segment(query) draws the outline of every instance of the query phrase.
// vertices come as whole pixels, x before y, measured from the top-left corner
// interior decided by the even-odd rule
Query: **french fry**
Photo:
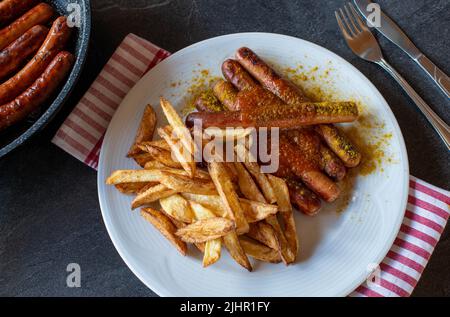
[[[180,238],[175,235],[177,229],[170,219],[161,212],[151,208],[141,208],[141,216],[149,222],[169,240],[177,249],[182,255],[186,255],[187,251],[187,247],[186,243],[181,240]]]
[[[288,246],[290,250],[290,254],[286,253],[283,258],[290,263],[294,262],[298,253],[299,245],[295,221],[293,213],[292,206],[290,202],[288,186],[284,180],[278,177],[272,175],[268,175],[269,180],[271,183],[275,193],[279,210],[284,223],[284,235]]]
[[[270,248],[244,235],[239,237],[240,243],[246,254],[256,259],[264,262],[275,263],[280,263],[281,261],[280,253],[276,250]]]
[[[247,235],[252,238],[262,243],[271,248],[280,251],[280,244],[278,240],[277,236],[273,227],[267,223],[263,221],[259,222],[250,224],[250,229]]]
[[[154,169],[152,170],[117,170],[112,173],[106,180],[106,184],[110,185],[114,185],[124,183],[160,182],[163,176],[159,170]]]
[[[223,162],[223,163],[229,174],[230,178],[233,183],[238,181],[238,173],[234,165],[234,162]]]
[[[138,154],[141,150],[137,147],[137,143],[145,141],[151,140],[156,126],[156,115],[151,105],[147,105],[144,110],[144,112],[136,135],[135,140],[128,153],[128,157]]]
[[[288,265],[294,262],[295,258],[295,256],[290,248],[286,238],[276,216],[274,215],[268,217],[264,220],[273,228],[279,244],[279,250],[281,254],[282,260],[286,263],[284,264]]]
[[[135,183],[124,183],[116,184],[115,186],[121,193],[128,194],[135,194],[140,190],[150,183],[144,182],[137,182]]]
[[[204,249],[203,266],[206,267],[218,261],[220,257],[221,253],[221,247],[222,241],[219,237],[219,239],[211,240],[206,242]],[[195,202],[189,201],[189,203],[197,219],[204,219],[213,218],[217,216],[210,210],[200,204]]]
[[[222,237],[226,235],[234,229],[234,222],[228,219],[219,217],[214,217],[212,218],[202,219],[190,224],[183,228],[177,230],[176,235],[180,237],[183,241],[191,243],[198,243],[204,242]]]
[[[153,160],[153,156],[151,154],[143,152],[141,152],[139,153],[133,157],[134,160],[139,166],[144,167],[147,162]]]
[[[247,256],[240,243],[237,235],[236,232],[231,232],[222,238],[224,244],[233,259],[239,264],[251,272],[252,271],[252,267],[250,262]]]
[[[170,147],[171,151],[171,153],[175,156],[176,160],[176,161],[180,162],[181,165],[186,172],[192,177],[194,177],[194,173],[192,169],[192,163],[191,165],[192,157],[189,153],[186,158],[186,152],[183,151],[184,148],[180,146],[181,145],[176,143],[180,140],[176,140],[172,139],[170,132],[169,132],[163,128],[158,128],[157,130],[160,137],[164,139]]]
[[[244,212],[247,222],[250,223],[261,221],[269,216],[278,213],[278,207],[274,205],[252,201],[246,199],[240,198],[239,201]],[[182,196],[190,201],[196,202],[208,208],[216,213],[216,216],[227,217],[228,213],[227,209],[226,209],[220,196],[214,195],[202,195],[187,193],[181,193]]]
[[[176,174],[170,172],[164,171],[160,171],[162,175],[161,183],[170,188],[178,192],[183,192],[199,194],[210,195],[217,195],[217,192],[213,182],[209,180],[198,178],[191,178],[187,176]]]
[[[173,218],[169,215],[163,210],[161,211],[164,212],[176,227],[178,229],[183,228],[187,225],[186,224],[177,220]],[[207,243],[194,243],[194,245],[200,252],[204,253],[205,249],[205,244]]]
[[[266,203],[266,200],[251,176],[245,168],[240,162],[234,162],[234,166],[237,172],[238,178],[238,182],[240,190],[245,197],[250,200]]]
[[[147,161],[144,166],[144,169],[158,169],[168,167],[159,161],[155,160],[149,160],[151,161]]]
[[[175,219],[184,223],[191,223],[195,220],[195,216],[188,201],[180,195],[176,194],[160,199],[160,204],[162,208],[171,218]]]
[[[173,195],[177,192],[176,191],[169,188],[168,188],[162,184],[158,184],[153,186],[152,186],[137,195],[133,201],[131,206],[133,210],[134,209],[144,205],[152,203],[159,200],[160,199]]]
[[[236,224],[236,230],[237,234],[242,234],[248,232],[249,226],[244,214],[244,212],[240,204],[238,196],[233,187],[232,183],[228,174],[226,170],[222,164],[218,162],[212,162],[208,164],[208,168],[210,175],[219,194],[224,204],[230,219],[234,220]]]
[[[154,159],[169,167],[176,168],[182,168],[182,167],[181,163],[174,160],[173,159],[171,155],[171,152],[163,149],[156,146],[150,145],[147,141],[147,143],[143,142],[145,143],[139,144],[137,145],[141,150],[147,153]]]
[[[141,194],[146,191],[150,188],[159,184],[160,183],[154,182],[147,182],[145,186],[139,189],[136,194],[138,195]]]
[[[275,203],[276,199],[275,194],[272,187],[265,174],[261,173],[260,167],[256,161],[256,160],[243,144],[238,144],[235,149],[239,160],[243,162],[249,173],[253,176],[255,180],[258,184],[267,202],[271,203]]]
[[[191,154],[191,159],[190,163],[192,176],[193,177],[196,168],[196,164],[194,158],[195,154],[197,150],[196,146],[189,131],[184,124],[184,123],[168,100],[162,97],[161,96],[160,101],[161,107],[169,123],[176,135],[180,140],[184,148],[187,152]]]
[[[169,167],[163,164],[158,161],[150,161],[146,163],[145,168],[146,169],[156,169],[160,171],[164,171],[179,175],[189,176],[187,172],[185,170],[176,168]],[[211,180],[209,173],[203,170],[199,169],[198,168],[195,172],[195,177],[198,178],[202,179]]]

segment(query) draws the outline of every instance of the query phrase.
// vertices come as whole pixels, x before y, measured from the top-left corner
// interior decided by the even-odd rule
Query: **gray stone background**
[[[229,33],[253,31],[270,32],[292,35],[315,43],[333,51],[354,65],[372,81],[389,103],[400,125],[406,141],[412,174],[436,185],[450,189],[450,155],[428,123],[394,81],[379,67],[361,60],[351,53],[339,33],[333,11],[343,5],[345,1],[329,0],[278,1],[264,0],[150,0],[144,1],[108,0],[93,0],[92,42],[88,60],[80,82],[70,100],[52,123],[29,142],[0,160],[0,295],[9,296],[156,296],[153,292],[145,287],[126,266],[111,243],[102,220],[97,197],[96,173],[52,144],[50,140],[62,122],[88,87],[124,36],[130,32],[137,34],[172,52],[204,39]],[[450,0],[379,0],[380,5],[403,29],[424,53],[446,72],[450,74],[449,45]],[[407,55],[381,36],[380,41],[386,57],[440,116],[450,123],[449,102]],[[446,229],[413,295],[418,296],[450,296],[450,251],[449,228]],[[80,263],[82,271],[82,288],[66,288],[66,265],[71,262]]]

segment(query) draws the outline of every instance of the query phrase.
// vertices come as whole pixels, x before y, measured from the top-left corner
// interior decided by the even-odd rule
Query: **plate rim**
[[[375,263],[380,264],[392,246],[394,241],[397,236],[405,214],[409,189],[409,160],[403,135],[397,120],[389,104],[377,88],[365,75],[349,62],[334,52],[326,48],[312,42],[292,36],[282,34],[266,32],[238,32],[209,38],[192,44],[172,54],[158,64],[144,75],[130,90],[119,105],[110,122],[114,120],[118,110],[134,92],[142,81],[154,71],[166,63],[172,58],[186,53],[186,51],[190,50],[209,41],[217,40],[225,38],[247,36],[258,37],[275,37],[284,38],[291,41],[303,42],[313,46],[320,51],[331,55],[338,61],[347,66],[366,82],[367,84],[384,103],[383,107],[385,108],[394,128],[398,134],[399,149],[404,160],[403,179],[404,186],[401,206],[401,210],[398,214],[394,228],[383,248],[375,258]],[[127,250],[121,248],[121,242],[115,235],[111,219],[107,214],[105,205],[99,185],[104,183],[103,175],[100,171],[104,165],[104,153],[105,143],[102,143],[99,159],[97,178],[97,185],[100,208],[105,226],[112,242],[117,251],[125,263],[137,278],[152,291],[158,295],[164,297],[173,296],[168,289],[146,280],[136,268],[131,264],[131,260],[127,258]],[[347,296],[367,279],[367,274],[362,273],[359,278],[351,283],[339,293],[333,296],[338,297]],[[109,124],[103,139],[106,140],[109,133],[110,133]],[[274,298],[278,295],[272,295]]]

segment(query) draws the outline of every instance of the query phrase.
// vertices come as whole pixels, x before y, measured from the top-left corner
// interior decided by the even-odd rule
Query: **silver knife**
[[[450,100],[450,78],[442,71],[429,59],[421,52],[393,20],[381,11],[380,12],[380,26],[374,27],[388,39],[399,47],[411,57],[434,81]],[[355,4],[363,16],[365,17],[369,24],[371,24],[370,16],[374,12],[371,10],[368,11],[368,6],[373,2],[369,0],[353,0]]]

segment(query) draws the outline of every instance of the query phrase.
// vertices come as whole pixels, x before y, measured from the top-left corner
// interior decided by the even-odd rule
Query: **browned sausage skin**
[[[223,80],[219,80],[214,86],[213,89],[214,93],[217,98],[228,110],[233,111],[237,110],[235,106],[236,104],[236,100],[238,93],[233,85],[229,82]]]
[[[11,24],[0,30],[0,50],[4,49],[8,45],[18,38],[30,28],[36,25],[48,23],[54,14],[54,10],[49,4],[41,3],[36,6],[27,12]]]
[[[25,61],[36,52],[42,44],[49,30],[45,26],[37,25],[30,29],[21,36],[2,51],[0,53],[0,81],[2,80],[22,66]]]
[[[231,59],[227,59],[222,65],[222,72],[226,80],[233,84],[237,89],[241,91],[255,88],[258,84],[256,82],[244,68],[236,61]]]
[[[49,98],[55,91],[69,72],[75,59],[72,54],[64,51],[59,53],[51,62],[42,74],[30,87],[14,100],[4,105],[0,106],[0,131],[15,123],[25,118],[26,116]]]
[[[18,17],[37,4],[39,0],[2,0],[0,3],[0,27],[5,25],[9,23]]]
[[[34,57],[15,75],[2,84],[0,86],[0,104],[3,104],[12,100],[19,95],[39,77],[54,57],[63,49],[69,38],[71,33],[71,28],[67,25],[65,17],[60,17],[55,20],[44,42]]]

